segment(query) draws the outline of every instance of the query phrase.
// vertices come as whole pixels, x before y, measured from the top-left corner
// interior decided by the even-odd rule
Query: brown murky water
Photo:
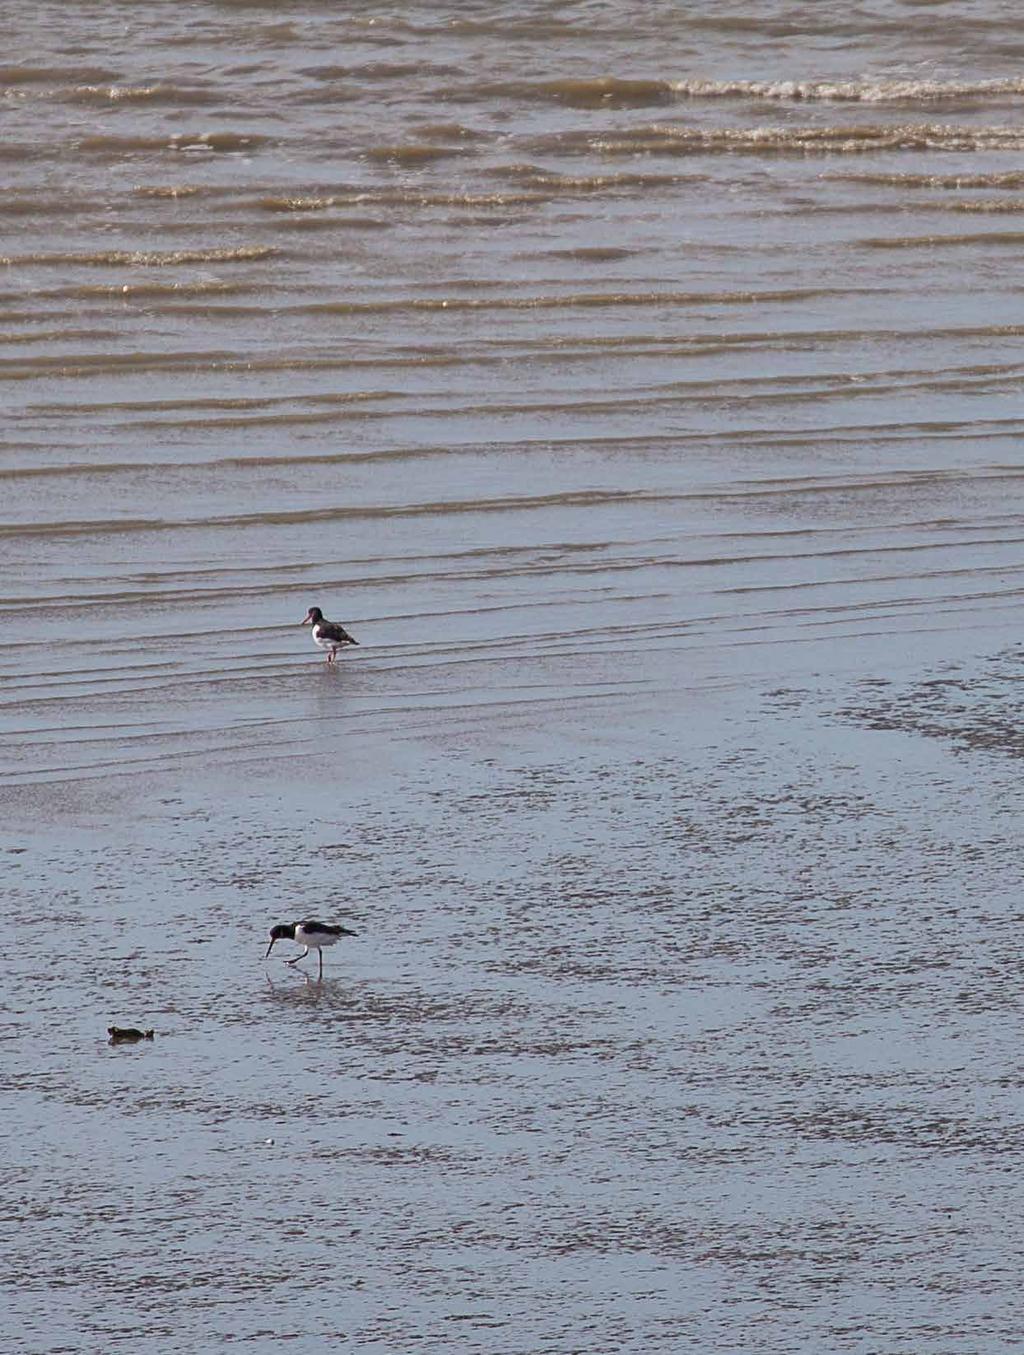
[[[1019,758],[1024,751],[1016,637],[1024,562],[1021,253],[1024,231],[1019,13],[1009,4],[572,4],[355,6],[160,1],[8,7],[0,72],[0,771],[7,944],[1,984],[6,1335],[17,1351],[277,1349],[553,1355],[691,1351],[986,1355],[1020,1346],[1015,1259],[1024,1245]],[[322,986],[262,955],[270,924],[309,915],[348,921],[361,935],[330,953]],[[362,642],[328,669],[297,624],[314,603]],[[153,1045],[108,1048],[110,1023],[157,1028]]]

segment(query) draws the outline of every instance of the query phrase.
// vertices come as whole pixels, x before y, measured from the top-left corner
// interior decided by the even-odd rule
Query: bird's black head
[[[309,624],[314,625],[323,620],[323,613],[319,607],[310,607],[305,618],[301,624],[305,625]]]
[[[270,941],[266,953],[265,958],[269,956],[276,941],[282,939],[294,939],[295,933],[295,924],[277,924],[270,930]]]

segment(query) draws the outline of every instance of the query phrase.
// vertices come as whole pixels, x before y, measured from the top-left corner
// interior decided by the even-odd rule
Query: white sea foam
[[[1019,96],[1024,94],[1024,78],[1015,77],[978,81],[947,81],[931,79],[861,79],[841,80],[787,79],[757,81],[735,80],[686,79],[671,82],[670,87],[677,97],[694,99],[743,98],[798,102],[805,101],[878,103],[931,102],[1002,96]]]

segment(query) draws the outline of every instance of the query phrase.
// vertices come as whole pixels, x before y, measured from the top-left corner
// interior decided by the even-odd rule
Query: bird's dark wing
[[[318,634],[320,639],[340,644],[347,643],[359,645],[357,641],[339,623],[329,622],[321,622],[318,629]]]
[[[309,920],[299,924],[307,935],[313,936],[317,934],[337,936],[346,935],[356,935],[356,933],[340,925],[326,924]]]

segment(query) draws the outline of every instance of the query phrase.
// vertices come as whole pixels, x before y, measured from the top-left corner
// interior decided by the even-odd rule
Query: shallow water
[[[6,1332],[25,1351],[268,1349],[491,1352],[728,1351],[987,1355],[1019,1346],[1014,1258],[1022,1245],[1018,827],[1022,323],[1013,265],[1024,236],[1019,22],[1012,6],[659,4],[399,5],[387,13],[210,0],[196,5],[40,5],[12,16],[0,78],[0,393],[0,769],[8,954],[0,990],[7,1198]],[[311,915],[350,921],[360,937],[328,954],[322,986],[262,954],[271,923]],[[329,669],[297,623],[317,603],[361,640]],[[108,1048],[110,1023],[157,1027],[154,1045]]]

